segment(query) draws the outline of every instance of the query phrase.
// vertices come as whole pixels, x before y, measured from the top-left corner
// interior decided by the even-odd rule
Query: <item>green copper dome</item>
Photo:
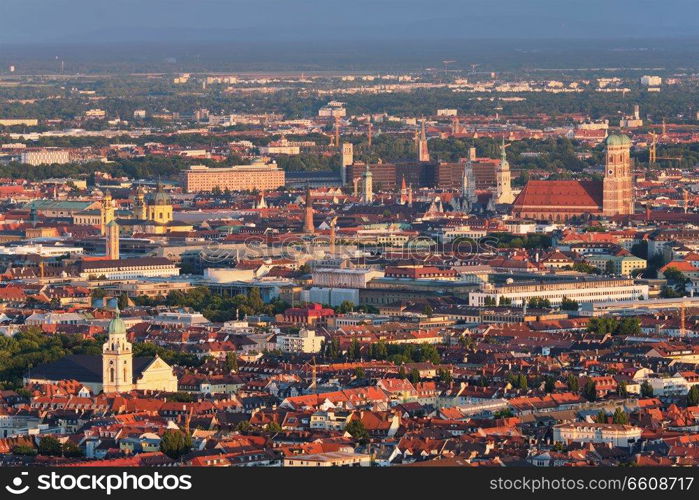
[[[625,135],[614,134],[609,136],[606,141],[607,146],[623,146],[632,144],[629,137]]]
[[[115,317],[110,321],[108,328],[108,335],[126,335],[126,328],[125,324],[121,318],[120,319],[120,314],[117,308]]]
[[[171,199],[170,195],[163,191],[160,183],[158,183],[157,190],[150,197],[150,204],[162,206],[171,204]]]

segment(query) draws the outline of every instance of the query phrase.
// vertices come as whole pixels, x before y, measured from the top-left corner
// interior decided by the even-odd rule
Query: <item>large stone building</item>
[[[560,305],[564,297],[582,304],[590,302],[613,301],[634,301],[638,299],[648,300],[649,285],[636,284],[632,278],[611,278],[586,276],[554,279],[542,278],[536,280],[532,279],[519,282],[515,281],[502,284],[484,283],[479,290],[470,293],[468,298],[470,306],[483,306],[490,302],[497,304],[506,302],[516,306],[523,306],[534,298],[549,300],[552,305]]]
[[[630,155],[631,142],[628,137],[621,135],[611,135],[607,140],[607,146],[604,177],[603,181],[592,180],[580,181],[569,181],[565,180],[547,181],[541,180],[529,181],[514,202],[512,213],[517,217],[541,220],[564,221],[572,217],[584,215],[601,216],[630,215],[634,213],[633,186]]]
[[[133,357],[132,345],[127,338],[126,326],[117,311],[116,317],[109,322],[107,342],[103,345],[103,356],[81,355],[69,355],[54,362],[34,367],[24,380],[25,384],[32,383],[46,383],[53,384],[66,380],[75,380],[89,388],[95,393],[127,392],[133,390],[143,390],[176,392],[178,381],[171,367],[159,357]]]
[[[202,165],[192,166],[182,172],[181,177],[182,184],[186,192],[192,193],[199,192],[210,192],[216,188],[221,190],[240,191],[264,190],[273,191],[285,184],[285,172],[274,163],[266,163],[260,159],[253,161],[251,165],[240,165],[224,168],[212,168]]]

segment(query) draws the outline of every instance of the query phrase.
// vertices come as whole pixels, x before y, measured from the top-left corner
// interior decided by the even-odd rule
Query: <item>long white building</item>
[[[341,288],[366,288],[368,282],[375,278],[384,277],[384,272],[371,269],[352,269],[330,268],[317,268],[312,273],[313,284],[318,287]]]
[[[504,298],[513,305],[523,305],[533,298],[548,299],[552,305],[559,305],[564,297],[582,303],[620,301],[634,301],[640,298],[648,299],[649,289],[648,285],[635,284],[633,279],[581,277],[577,279],[570,279],[555,281],[539,280],[530,280],[519,282],[512,282],[499,285],[488,283],[482,285],[478,291],[469,294],[469,305],[474,306],[483,306],[492,300],[499,305]]]
[[[575,422],[575,423],[555,425],[553,429],[553,438],[555,442],[560,442],[565,443],[570,441],[581,443],[608,443],[614,446],[623,447],[629,447],[639,440],[642,433],[642,428],[630,425]]]

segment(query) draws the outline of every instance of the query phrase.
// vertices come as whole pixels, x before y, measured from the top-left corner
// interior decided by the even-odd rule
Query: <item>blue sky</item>
[[[699,36],[699,0],[343,0],[0,0],[0,43],[82,43],[136,41],[269,41],[378,40],[423,39],[428,40],[482,38],[656,38]]]

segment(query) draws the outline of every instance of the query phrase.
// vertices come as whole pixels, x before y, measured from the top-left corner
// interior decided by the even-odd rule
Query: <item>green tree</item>
[[[430,362],[433,364],[438,364],[441,362],[441,358],[437,349],[433,344],[422,344],[414,356],[415,361],[420,362]]]
[[[425,305],[422,312],[424,315],[428,317],[432,317],[433,313],[433,308],[429,305]]]
[[[687,406],[695,406],[699,405],[699,385],[693,385],[688,392],[687,397]]]
[[[37,454],[37,449],[30,445],[16,445],[12,447],[12,454],[20,456],[33,456]]]
[[[560,308],[563,310],[577,311],[579,307],[579,305],[577,301],[566,298],[568,297],[563,297]]]
[[[624,317],[619,323],[617,327],[614,332],[615,335],[637,335],[641,333],[641,326],[639,318],[635,317]]]
[[[124,292],[119,296],[118,301],[118,308],[123,311],[129,307],[129,300],[128,295]]]
[[[160,451],[172,459],[176,460],[190,451],[192,443],[190,436],[179,430],[174,429],[170,429],[165,431],[161,438],[160,447]]]
[[[46,456],[62,456],[62,446],[60,442],[55,437],[51,436],[43,436],[40,440],[38,447],[38,454]]]
[[[607,423],[607,414],[603,411],[599,411],[594,420],[595,420],[596,423]]]
[[[265,431],[271,433],[278,433],[282,431],[283,430],[281,426],[277,422],[273,421],[270,421],[265,427]]]
[[[341,314],[346,314],[354,311],[355,305],[353,302],[349,301],[343,301],[336,309],[336,313]]]
[[[247,420],[242,420],[244,421],[239,422],[236,427],[236,431],[240,432],[241,433],[245,433],[249,431],[251,427],[251,423]]]
[[[646,380],[641,385],[641,396],[644,398],[651,398],[654,396],[654,392],[652,387],[650,383]]]
[[[514,415],[511,409],[507,408],[506,409],[502,409],[497,411],[492,416],[496,419],[510,418],[514,416]]]
[[[615,268],[614,264],[612,260],[608,260],[605,265],[605,273],[609,275],[614,274],[615,272]]]
[[[359,379],[363,379],[366,375],[364,368],[360,367],[356,367],[354,371],[354,376]]]
[[[361,420],[356,419],[352,419],[345,427],[345,431],[349,433],[353,438],[361,442],[369,439],[369,434],[367,430]]]
[[[629,423],[629,415],[620,408],[617,408],[614,413],[613,418],[613,423],[616,424],[623,424],[625,425]]]
[[[419,382],[420,382],[420,373],[418,369],[414,368],[413,368],[410,373],[409,377],[408,377],[411,383],[415,384]]]
[[[385,341],[380,341],[372,345],[373,353],[372,358],[378,360],[384,360],[388,357],[388,352],[387,345]]]
[[[360,358],[360,346],[359,341],[355,338],[354,340],[353,338],[348,351],[348,358],[351,360],[356,360]]]
[[[582,262],[577,262],[573,264],[572,269],[575,271],[584,273],[589,274],[596,274],[594,275],[600,274],[600,270],[592,265]]]
[[[624,381],[622,381],[618,384],[617,389],[617,394],[621,397],[627,397],[628,395],[627,383]]]
[[[578,378],[574,375],[573,374],[569,374],[567,378],[567,386],[570,391],[576,393],[579,391],[579,382]]]
[[[64,457],[68,457],[72,458],[79,457],[83,456],[83,450],[74,443],[70,441],[66,441],[62,447],[62,453]]]
[[[536,309],[543,309],[550,308],[551,304],[549,299],[538,297],[532,297],[528,303],[528,307]]]
[[[225,360],[227,372],[237,372],[238,370],[238,363],[237,356],[235,352],[230,352],[226,353],[226,362]]]
[[[675,267],[667,267],[663,273],[664,277],[670,282],[676,285],[684,285],[688,280],[684,274],[679,270]]]
[[[592,379],[588,379],[585,384],[583,388],[583,395],[587,400],[591,402],[596,401],[597,397],[597,391],[596,384]]]
[[[195,398],[194,394],[186,392],[177,392],[167,396],[167,401],[171,402],[190,403],[194,402]]]
[[[340,358],[340,343],[338,338],[335,337],[330,340],[331,341],[326,343],[327,347],[326,351],[326,355],[330,358],[335,360]]]
[[[446,369],[439,369],[437,373],[439,380],[444,383],[450,385],[453,381],[453,377],[450,371]]]
[[[546,393],[550,393],[554,392],[555,388],[556,379],[555,378],[551,376],[547,376],[545,379],[544,384],[544,389]]]

